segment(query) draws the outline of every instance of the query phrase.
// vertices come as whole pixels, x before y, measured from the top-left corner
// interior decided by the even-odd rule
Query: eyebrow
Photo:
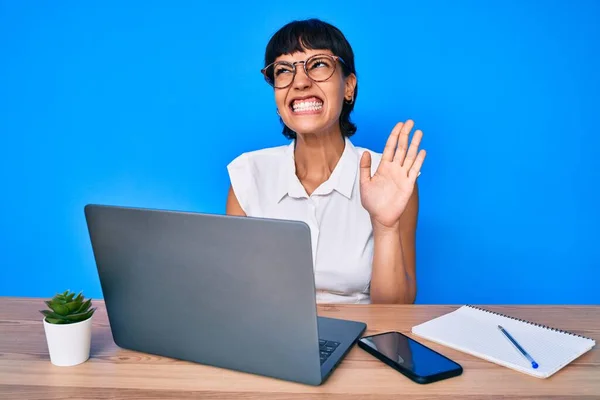
[[[322,50],[320,51],[316,51],[315,53],[308,55],[301,59],[280,59],[278,58],[285,55],[282,55],[275,58],[274,62],[287,62],[304,61],[312,56],[320,54],[325,54],[333,56],[335,55],[329,50]]]

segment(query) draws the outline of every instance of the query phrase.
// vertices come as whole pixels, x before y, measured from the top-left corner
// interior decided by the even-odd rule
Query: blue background
[[[380,152],[394,123],[411,117],[425,133],[423,147],[429,152],[420,181],[421,207],[418,231],[418,303],[600,303],[599,195],[600,174],[597,121],[600,108],[600,1],[509,1],[277,2],[48,2],[0,1],[0,296],[48,296],[68,288],[99,298],[101,294],[83,214],[84,204],[99,203],[224,213],[228,181],[226,163],[242,152],[285,143],[271,91],[259,73],[267,40],[279,27],[293,19],[319,17],[340,27],[355,50],[360,90],[353,119],[359,128],[353,142]]]

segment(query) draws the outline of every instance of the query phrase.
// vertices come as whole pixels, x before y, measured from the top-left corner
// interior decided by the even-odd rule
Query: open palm
[[[385,227],[393,227],[399,220],[414,190],[415,182],[418,176],[426,154],[425,150],[418,150],[423,133],[418,129],[414,134],[409,148],[408,143],[409,134],[414,125],[413,120],[409,120],[404,123],[398,123],[392,131],[388,139],[379,165],[373,176],[371,176],[371,158],[369,152],[364,152],[360,162],[360,189],[362,205],[369,213],[373,222]]]

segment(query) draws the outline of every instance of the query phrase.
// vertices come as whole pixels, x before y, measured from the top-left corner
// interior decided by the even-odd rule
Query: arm
[[[373,268],[371,282],[371,302],[376,303],[414,303],[416,295],[416,230],[419,201],[418,196],[418,188],[415,182],[415,188],[398,223],[392,227],[384,227],[373,221],[374,247]]]
[[[230,185],[227,198],[226,207],[226,214],[228,215],[243,216],[247,216],[240,205],[231,185]]]
[[[360,179],[361,199],[363,206],[370,214],[373,228],[374,248],[371,282],[371,301],[375,303],[414,303],[416,295],[415,239],[418,208],[418,190],[416,181],[426,155],[425,149],[418,150],[423,135],[421,130],[416,130],[409,147],[408,139],[414,123],[411,119],[405,123],[398,123],[390,134],[375,174],[371,176],[371,159],[369,151],[363,152],[360,163]]]

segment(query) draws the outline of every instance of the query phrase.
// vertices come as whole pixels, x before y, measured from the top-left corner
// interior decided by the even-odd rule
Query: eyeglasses
[[[303,64],[304,71],[311,80],[317,82],[327,81],[335,72],[338,60],[345,65],[345,63],[341,57],[325,54],[318,54],[310,57],[304,61],[289,62],[283,61],[274,62],[260,70],[268,84],[279,89],[287,87],[292,84],[296,73],[296,64]]]

